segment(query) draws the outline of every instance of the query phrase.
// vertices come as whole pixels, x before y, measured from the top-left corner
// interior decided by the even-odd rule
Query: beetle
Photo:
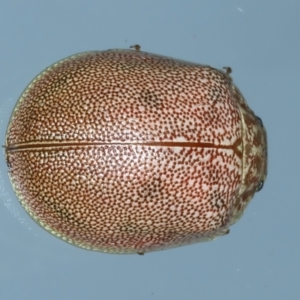
[[[262,188],[267,172],[267,135],[261,119],[255,115],[230,77],[231,68],[220,70],[207,66],[140,51],[136,45],[133,50],[115,49],[80,53],[57,62],[40,73],[28,86],[20,97],[11,116],[6,135],[6,158],[11,182],[21,204],[33,219],[49,232],[67,242],[82,248],[111,253],[143,253],[210,240],[229,232],[229,227],[239,219],[257,190]]]

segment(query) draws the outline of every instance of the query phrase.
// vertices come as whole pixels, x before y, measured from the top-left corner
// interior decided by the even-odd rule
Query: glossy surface
[[[249,108],[228,74],[209,67],[133,50],[107,50],[109,51],[84,53],[67,58],[50,67],[35,78],[22,95],[15,109],[7,132],[6,151],[10,177],[15,190],[23,206],[38,223],[53,234],[79,247],[113,253],[142,253],[211,239],[228,232],[228,227],[240,217],[246,206],[265,179],[267,153],[266,134],[261,122]]]

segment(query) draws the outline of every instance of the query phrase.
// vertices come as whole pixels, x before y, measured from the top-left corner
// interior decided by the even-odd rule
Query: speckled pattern
[[[99,52],[87,52],[69,57],[49,67],[35,78],[21,96],[15,108],[7,131],[6,144],[6,156],[11,181],[21,203],[34,220],[53,234],[79,247],[111,253],[143,253],[212,239],[229,232],[228,227],[238,220],[248,203],[265,179],[267,151],[266,134],[260,119],[254,115],[227,73],[210,67],[134,50],[110,50]]]

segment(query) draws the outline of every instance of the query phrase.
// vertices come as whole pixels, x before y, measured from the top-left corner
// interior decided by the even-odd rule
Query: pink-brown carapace
[[[229,226],[238,220],[255,192],[262,187],[267,171],[267,148],[266,133],[260,118],[256,117],[233,82],[228,71],[222,71],[206,66],[139,51],[137,46],[135,50],[113,50],[89,52],[73,55],[54,64],[38,75],[23,92],[13,112],[6,134],[6,157],[11,182],[22,205],[33,219],[52,234],[78,247],[112,253],[141,253],[209,240],[229,232]]]

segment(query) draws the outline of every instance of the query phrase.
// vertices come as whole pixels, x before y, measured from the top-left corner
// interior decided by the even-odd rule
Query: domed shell
[[[250,200],[266,179],[267,167],[267,149],[266,132],[261,121],[249,107],[228,73],[206,66],[134,50],[109,50],[78,54],[59,61],[45,70],[32,81],[21,96],[14,110],[7,130],[6,143],[6,156],[11,182],[22,205],[35,221],[57,237],[82,248],[112,253],[143,253],[212,239],[229,232],[229,226],[238,220]]]

